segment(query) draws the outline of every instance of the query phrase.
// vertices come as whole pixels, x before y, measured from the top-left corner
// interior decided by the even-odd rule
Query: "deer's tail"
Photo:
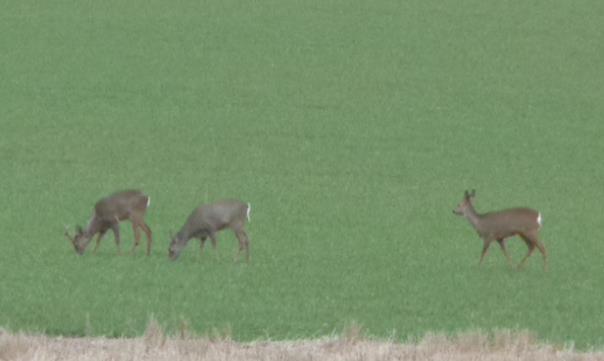
[[[540,212],[538,213],[537,222],[539,226],[539,228],[541,228],[543,223],[542,224],[543,220],[541,213]]]
[[[251,209],[251,203],[247,203],[247,208],[246,215],[248,222],[252,219],[250,217]]]

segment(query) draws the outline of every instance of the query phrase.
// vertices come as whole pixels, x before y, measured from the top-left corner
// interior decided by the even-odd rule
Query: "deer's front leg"
[[[211,232],[208,234],[212,243],[213,248],[216,249],[217,245],[217,241],[216,234],[215,232]]]
[[[482,265],[484,258],[487,252],[490,245],[491,241],[490,239],[486,239],[482,240],[484,241],[483,249],[481,255],[479,263],[479,266]]]
[[[93,254],[97,254],[96,253],[99,247],[101,238],[103,237],[107,230],[108,229],[103,229],[105,230],[101,230],[98,235],[96,240],[96,244],[94,250],[93,249]]]
[[[513,267],[511,258],[507,250],[504,237],[502,238],[497,240],[505,256],[509,266],[512,267]]]
[[[203,254],[203,251],[205,243],[207,239],[207,236],[204,235],[199,237],[200,241],[200,253]]]
[[[218,259],[218,255],[216,251],[215,253],[217,246],[217,240],[216,233],[212,231],[208,233],[208,235],[211,241],[215,256],[215,259]]]
[[[117,223],[113,223],[111,227],[114,234],[115,241],[118,251],[118,255],[121,255],[120,242],[120,233],[119,224]]]

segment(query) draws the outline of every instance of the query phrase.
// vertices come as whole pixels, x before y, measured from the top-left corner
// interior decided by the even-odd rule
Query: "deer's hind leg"
[[[528,252],[526,256],[522,260],[517,267],[520,269],[524,268],[525,265],[529,258],[532,254],[534,252],[535,248],[539,248],[543,255],[545,260],[545,253],[543,253],[546,249],[541,250],[542,246],[539,243],[537,234],[533,232],[528,232],[524,233],[519,233],[519,235],[526,243],[528,248]]]
[[[142,217],[137,215],[131,217],[132,227],[135,238],[135,242],[131,251],[133,255],[140,242],[140,237],[141,239],[140,230],[142,229],[146,236],[147,240],[147,246],[146,255],[149,256],[151,251],[152,239],[152,233],[148,225],[144,221]]]
[[[152,233],[150,227],[143,221],[140,226],[143,231],[145,233],[147,240],[147,248],[146,255],[149,256],[151,251],[152,243]]]
[[[134,254],[136,249],[140,242],[140,230],[139,232],[140,225],[134,220],[132,220],[132,227],[135,239],[133,246],[131,250],[131,254]]]
[[[547,263],[547,252],[543,244],[537,239],[539,238],[535,238],[535,245],[542,255],[543,257],[544,265],[544,269],[546,272],[548,268]]]
[[[239,252],[237,256],[237,260],[238,259],[240,255],[244,250],[246,254],[246,262],[249,262],[250,258],[249,243],[250,243],[249,238],[247,234],[243,228],[242,228],[235,231],[235,234],[239,242]]]

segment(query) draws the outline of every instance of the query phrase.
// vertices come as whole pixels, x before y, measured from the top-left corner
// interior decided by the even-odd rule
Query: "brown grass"
[[[557,347],[538,343],[530,333],[522,332],[499,331],[488,335],[478,332],[473,332],[451,337],[435,334],[426,335],[421,341],[404,344],[395,342],[371,340],[363,336],[360,328],[356,326],[339,336],[315,340],[285,341],[262,341],[243,343],[232,341],[228,335],[221,337],[192,337],[188,331],[174,337],[168,337],[156,321],[151,320],[144,337],[131,339],[85,338],[67,338],[36,335],[15,334],[0,330],[0,360],[60,360],[64,361],[109,360],[164,360],[168,361],[207,360],[352,360],[482,360],[488,361],[519,360],[544,361],[569,360],[604,360],[604,352],[578,352],[569,347]]]

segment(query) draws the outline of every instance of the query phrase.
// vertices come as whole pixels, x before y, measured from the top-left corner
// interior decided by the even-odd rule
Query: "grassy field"
[[[197,332],[228,332],[237,340],[315,338],[356,323],[373,336],[407,339],[431,332],[457,333],[470,329],[529,329],[548,342],[575,342],[580,348],[604,344],[603,288],[603,198],[604,108],[602,24],[603,1],[498,2],[469,1],[229,1],[7,1],[0,15],[0,327],[59,335],[140,336],[151,316],[170,331],[186,323]],[[544,218],[542,237],[550,255],[550,271],[544,274],[538,253],[522,273],[508,268],[500,251],[494,246],[481,269],[477,266],[482,244],[467,222],[451,213],[467,188],[476,188],[478,211],[525,205],[540,209]],[[142,188],[153,200],[147,219],[155,238],[152,255],[117,256],[112,234],[106,237],[98,254],[78,257],[63,235],[63,225],[85,224],[96,200],[111,192],[130,187]],[[231,233],[220,234],[218,249],[199,254],[198,243],[192,242],[177,263],[167,260],[168,234],[180,227],[191,210],[200,203],[232,196],[252,203],[252,263],[233,263],[236,241]],[[509,242],[514,261],[520,261],[527,249],[520,240]],[[129,248],[133,238],[129,224],[122,225],[124,248]]]

